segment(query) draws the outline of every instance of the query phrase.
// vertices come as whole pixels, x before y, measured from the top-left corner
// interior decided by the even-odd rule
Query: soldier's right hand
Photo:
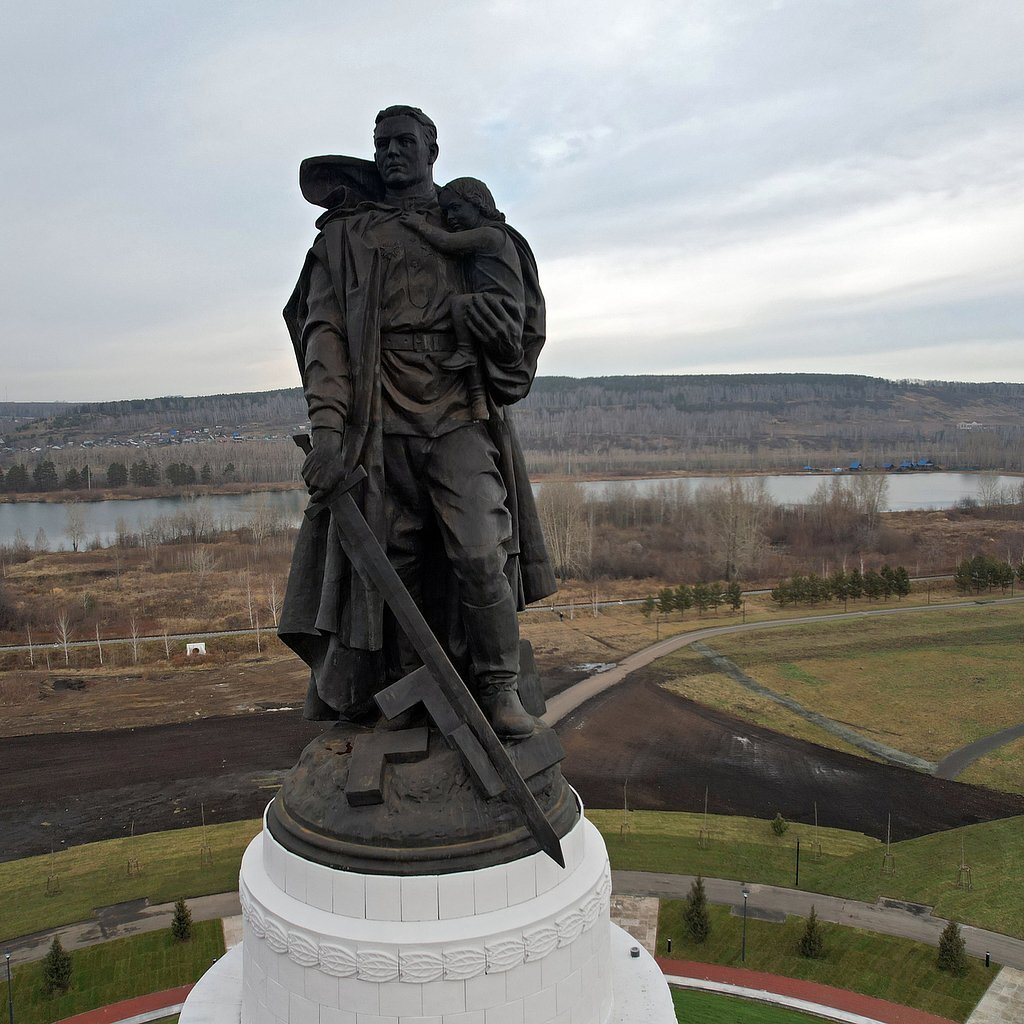
[[[344,465],[341,453],[342,434],[333,430],[322,430],[314,428],[312,432],[312,449],[304,461],[301,472],[313,501],[322,501],[341,481],[344,475]]]

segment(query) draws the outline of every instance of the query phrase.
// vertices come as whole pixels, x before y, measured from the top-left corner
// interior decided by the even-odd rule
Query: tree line
[[[813,605],[833,599],[844,603],[862,598],[872,601],[883,599],[887,600],[894,595],[901,599],[911,593],[912,584],[908,570],[901,565],[894,568],[886,564],[878,570],[872,568],[862,572],[857,567],[851,570],[837,569],[825,578],[814,573],[796,574],[782,581],[771,590],[771,598],[781,607],[798,604]]]

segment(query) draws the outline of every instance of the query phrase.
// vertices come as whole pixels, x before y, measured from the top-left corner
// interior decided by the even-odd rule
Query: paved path
[[[143,1024],[150,1021],[155,1021],[179,1012],[186,997],[194,986],[190,984],[175,988],[130,999],[72,1016],[57,1022],[57,1024]]]
[[[23,963],[43,959],[54,937],[59,937],[64,948],[71,951],[114,939],[143,933],[169,929],[174,910],[174,903],[149,906],[144,899],[129,903],[97,909],[92,919],[15,939],[3,945],[3,949],[11,951],[13,963]],[[233,892],[193,898],[187,901],[194,921],[212,920],[236,917],[241,911],[238,893]]]
[[[824,921],[914,940],[937,947],[941,932],[948,922],[932,915],[931,908],[882,898],[874,904],[838,897],[773,886],[749,883],[748,913],[758,915],[790,915],[808,917],[812,904],[819,918]],[[612,871],[613,891],[622,894],[682,899],[688,895],[694,876],[647,872]],[[1024,940],[971,926],[961,926],[970,955],[983,958],[988,951],[994,962],[1024,970]],[[742,906],[741,883],[734,880],[704,878],[704,882],[709,902],[732,907]]]
[[[761,622],[733,624],[703,628],[665,639],[628,656],[608,670],[586,678],[549,699],[543,721],[553,726],[590,699],[612,688],[632,673],[658,659],[696,642],[727,634],[781,628],[790,626],[859,619],[870,617],[937,612],[975,607],[979,605],[1010,605],[1024,602],[1024,596],[986,600],[970,600],[947,604],[872,609]],[[975,758],[1024,734],[1024,724],[984,738],[950,755],[938,767],[936,773],[942,778],[952,779]],[[977,752],[960,763],[953,759],[975,748]],[[950,761],[952,774],[942,774],[942,768]]]
[[[967,1024],[1020,1024],[1024,1019],[1024,972],[1005,966],[981,999],[968,1019]]]
[[[935,773],[940,779],[955,779],[974,761],[1000,747],[1024,736],[1024,724],[1020,724],[983,737],[951,753],[939,762]]]
[[[838,1010],[841,1014],[828,1014],[831,1018],[850,1022],[892,1024],[951,1024],[947,1019],[916,1009],[822,984],[739,968],[685,961],[656,958],[669,983],[683,987],[746,995],[750,998],[769,996],[768,1001],[812,1012],[826,1007]]]

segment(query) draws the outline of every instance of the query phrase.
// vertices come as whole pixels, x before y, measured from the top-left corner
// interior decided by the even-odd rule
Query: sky
[[[326,152],[371,157],[373,118],[381,107],[403,102],[422,107],[439,125],[438,182],[469,174],[482,179],[536,253],[548,306],[548,339],[539,372],[577,376],[641,373],[836,372],[899,378],[1024,381],[1024,9],[1019,0],[497,0],[412,2],[152,0],[0,0],[0,187],[0,401],[81,401],[274,389],[300,383],[280,313],[314,235],[317,212],[298,195],[297,168],[302,157]]]

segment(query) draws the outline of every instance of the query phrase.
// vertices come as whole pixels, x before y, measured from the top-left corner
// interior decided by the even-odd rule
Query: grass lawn
[[[1024,720],[1019,683],[1020,648],[1024,635],[1024,606],[949,610],[920,615],[796,626],[783,631],[715,637],[708,643],[763,685],[883,743],[933,761],[981,737]],[[839,749],[849,749],[840,740],[725,678],[694,652],[681,653],[658,663],[668,686],[686,696],[724,708],[765,725]],[[1024,791],[1024,745],[1018,745],[974,768],[971,781]]]
[[[802,841],[800,889],[874,902],[881,895],[934,906],[937,915],[1024,938],[1024,889],[1007,885],[1007,880],[1024,878],[1024,816],[984,823],[893,844],[896,876],[881,875],[882,843],[858,833],[822,828],[817,831],[823,854],[817,861],[811,856],[814,828],[793,823],[782,838],[775,837],[766,820],[708,816],[712,837],[706,850],[698,845],[703,816],[698,814],[634,811],[629,814],[629,831],[622,836],[622,810],[590,810],[587,815],[604,834],[613,868],[703,875],[793,887],[796,837]],[[975,886],[970,892],[955,888],[962,835]]]
[[[819,960],[803,959],[796,950],[805,925],[802,919],[788,917],[784,924],[747,919],[746,968],[832,985],[917,1008],[957,1021],[965,1021],[999,969],[986,969],[981,962],[972,959],[967,974],[959,979],[937,969],[935,948],[920,943],[833,925],[825,925],[825,956]],[[732,916],[727,908],[710,907],[712,934],[703,945],[688,940],[682,920],[683,901],[663,900],[660,912],[658,950],[664,956],[666,937],[673,937],[673,958],[741,966],[742,919]]]
[[[73,847],[56,854],[52,860],[53,869],[59,876],[61,892],[54,896],[46,896],[46,881],[52,865],[50,855],[3,863],[0,867],[0,941],[90,918],[94,908],[146,897],[153,905],[181,898],[236,890],[241,856],[245,847],[261,826],[258,820],[207,826],[206,834],[212,853],[212,866],[205,868],[200,865],[201,827],[137,836],[131,849],[141,864],[142,874],[129,876],[126,869],[130,839],[119,839]]]
[[[168,930],[112,941],[72,952],[73,970],[70,990],[62,995],[47,996],[42,990],[42,962],[16,966],[13,972],[15,1013],[18,1024],[47,1024],[84,1011],[134,997],[196,981],[224,951],[223,933],[219,920],[194,923],[192,940],[175,944]],[[5,979],[0,985],[0,1005],[7,1006],[7,988]]]
[[[671,993],[678,1021],[682,1024],[697,1022],[701,1024],[808,1024],[819,1019],[785,1008],[706,992],[677,989],[672,989]]]

